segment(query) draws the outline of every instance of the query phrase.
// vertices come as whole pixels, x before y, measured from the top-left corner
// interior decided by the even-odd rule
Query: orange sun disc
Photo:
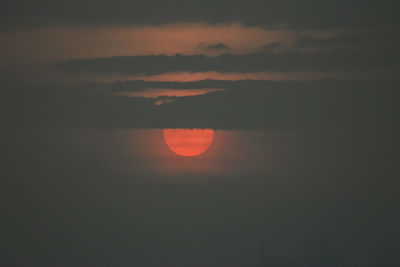
[[[213,141],[214,135],[214,130],[210,129],[164,129],[164,139],[166,144],[170,150],[176,154],[181,156],[190,157],[197,156],[203,153],[209,148]]]

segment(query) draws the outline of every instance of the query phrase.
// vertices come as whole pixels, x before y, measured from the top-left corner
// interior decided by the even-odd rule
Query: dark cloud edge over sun
[[[90,84],[91,89],[59,87],[57,89],[41,87],[35,88],[15,88],[2,98],[3,117],[4,126],[22,127],[33,126],[87,128],[197,128],[234,129],[370,129],[374,130],[387,129],[399,129],[398,116],[400,110],[398,104],[398,83],[374,83],[328,80],[297,82],[245,81],[217,81],[209,80],[190,83],[145,82],[141,81],[112,84]],[[173,102],[155,106],[152,100],[139,97],[126,97],[109,94],[114,91],[128,91],[137,88],[178,87],[203,88],[207,87],[224,88],[228,90],[195,96],[177,97]],[[99,90],[92,90],[96,85]],[[9,114],[13,114],[11,121]],[[136,82],[139,86],[135,87]]]

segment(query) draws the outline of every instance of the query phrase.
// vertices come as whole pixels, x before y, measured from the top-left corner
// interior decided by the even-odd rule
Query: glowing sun
[[[213,141],[214,137],[214,130],[210,129],[164,129],[164,139],[166,144],[171,151],[178,155],[188,157],[192,157],[197,156],[205,152],[209,148]]]

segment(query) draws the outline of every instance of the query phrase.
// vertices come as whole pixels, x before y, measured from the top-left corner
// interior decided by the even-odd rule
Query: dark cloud
[[[185,83],[181,87],[197,88],[208,87],[221,87],[229,89],[204,95],[177,98],[174,102],[155,107],[149,99],[125,97],[69,89],[57,90],[52,89],[28,90],[11,93],[2,98],[2,106],[4,117],[4,123],[14,125],[45,125],[57,127],[114,128],[174,128],[209,127],[219,129],[300,129],[373,128],[396,128],[398,124],[397,115],[399,111],[397,103],[398,95],[398,84],[369,83],[328,80],[309,82],[229,81],[208,81]],[[108,84],[110,90],[126,90],[135,89],[134,83]],[[176,83],[158,83],[150,82],[148,87],[176,87]],[[139,82],[143,85],[147,82]]]
[[[261,48],[262,51],[273,51],[277,49],[280,49],[281,48],[283,44],[280,42],[273,42],[275,43],[271,43],[263,46]]]
[[[247,25],[258,25],[266,27],[273,27],[283,23],[286,27],[304,29],[373,28],[399,26],[400,20],[397,11],[399,7],[398,1],[390,0],[381,1],[367,0],[331,0],[327,1],[311,0],[302,1],[290,0],[255,1],[242,1],[210,0],[190,2],[181,0],[165,1],[156,0],[138,1],[117,0],[112,2],[104,0],[88,0],[84,1],[70,0],[52,1],[42,0],[36,1],[22,0],[8,1],[2,7],[0,14],[4,29],[19,26],[26,27],[62,24],[91,24],[99,25],[122,24],[151,24],[156,25],[175,22],[195,22],[218,23],[241,22]]]
[[[73,73],[86,72],[100,75],[121,74],[140,74],[153,75],[168,72],[186,71],[195,72],[213,71],[237,73],[244,72],[279,71],[321,71],[344,70],[370,69],[385,68],[395,68],[399,67],[400,60],[398,51],[389,51],[373,53],[360,51],[322,51],[309,53],[297,52],[293,51],[276,54],[268,52],[263,52],[241,55],[235,55],[227,53],[216,57],[209,57],[202,55],[183,55],[167,56],[163,55],[155,56],[132,56],[114,57],[90,59],[76,59],[57,64],[56,68],[63,71]]]
[[[229,50],[230,48],[229,46],[223,43],[215,43],[217,44],[212,44],[208,45],[205,47],[206,49],[215,50]]]
[[[370,32],[347,34],[342,34],[328,38],[319,38],[313,37],[309,35],[303,35],[298,38],[294,41],[294,46],[299,48],[312,47],[323,49],[348,48],[359,48],[363,49],[370,48],[384,48],[382,47],[397,48],[397,50],[400,46],[400,38],[399,31],[390,31],[386,30],[388,31]]]
[[[380,51],[391,50],[395,55],[400,47],[400,30],[382,30],[378,31],[374,31],[358,31],[351,33],[344,33],[328,37],[316,37],[310,34],[301,34],[289,42],[280,41],[264,45],[260,47],[260,51],[279,53],[290,51],[301,51],[305,52],[316,51],[339,51],[355,53],[357,51],[363,50],[369,53],[379,53]]]
[[[7,90],[3,90],[1,101],[2,111],[1,118],[5,125],[16,127],[26,126],[37,127],[45,126],[50,127],[72,127],[95,128],[121,128],[141,126],[145,128],[150,127],[154,120],[155,107],[151,101],[143,98],[129,98],[98,93],[91,92],[80,88],[73,88],[62,86],[32,86],[7,87]],[[146,116],[141,112],[145,112]]]
[[[394,99],[398,94],[396,86],[389,86],[379,85],[373,86],[360,83],[343,83],[330,80],[326,81],[297,83],[286,82],[278,83],[274,86],[267,82],[263,86],[262,82],[256,83],[249,81],[239,81],[234,85],[235,89],[199,96],[182,98],[173,103],[169,103],[163,107],[164,114],[169,114],[173,119],[170,123],[175,127],[180,127],[181,124],[190,127],[197,126],[228,129],[240,129],[277,128],[281,129],[304,128],[341,128],[398,127],[395,116],[397,108]]]

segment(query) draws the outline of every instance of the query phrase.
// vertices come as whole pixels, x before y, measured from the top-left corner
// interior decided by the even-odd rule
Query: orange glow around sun
[[[164,129],[164,139],[166,144],[171,151],[178,155],[188,157],[192,157],[197,156],[205,152],[209,148],[213,141],[214,135],[214,130],[210,129]]]

